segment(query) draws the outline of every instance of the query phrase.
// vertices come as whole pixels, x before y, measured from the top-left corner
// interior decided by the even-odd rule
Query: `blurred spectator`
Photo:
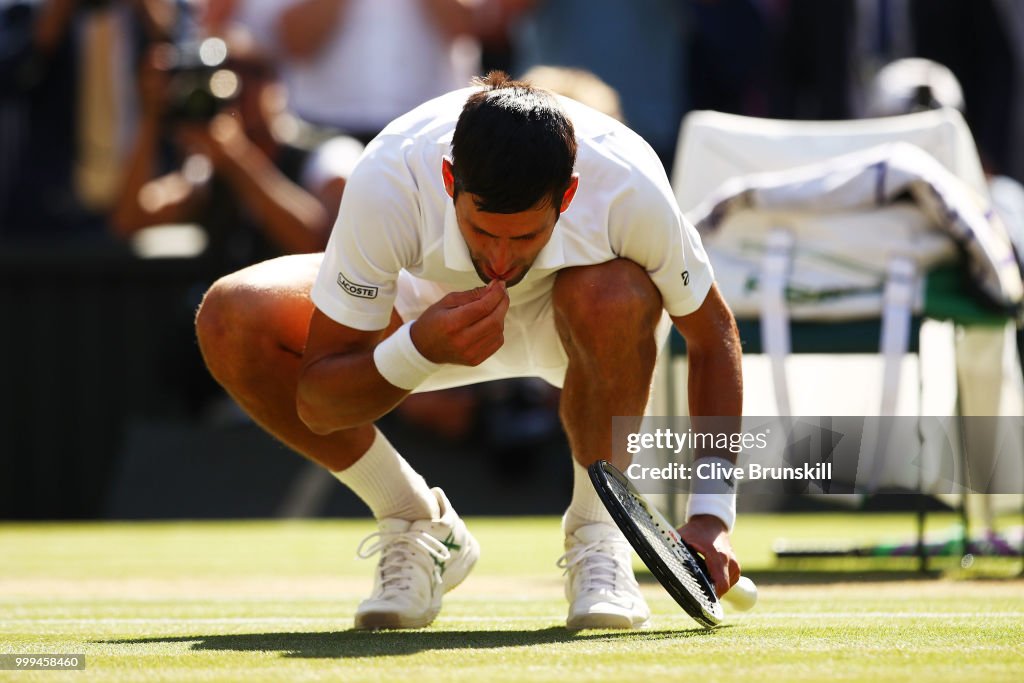
[[[960,82],[949,68],[932,60],[921,58],[907,58],[895,61],[883,67],[874,78],[868,93],[868,114],[872,116],[891,116],[943,107],[951,107],[965,113],[966,101]],[[1003,221],[1015,250],[1021,271],[1024,275],[1024,186],[1014,178],[993,173],[989,165],[985,170],[993,208]],[[1022,369],[1024,367],[1024,328],[1019,327],[1017,333],[1017,349]],[[962,344],[962,338],[958,338],[958,344]],[[979,332],[970,332],[977,336]]]
[[[853,42],[854,67],[853,74],[852,113],[855,118],[865,116],[866,98],[874,76],[885,64],[914,55],[914,29],[911,8],[912,0],[856,0],[856,18]]]
[[[1012,80],[1008,85],[1008,99],[1010,114],[1009,130],[1003,144],[1005,158],[1004,165],[998,170],[1024,183],[1024,4],[1016,0],[995,0],[995,6],[1011,50],[1013,59]]]
[[[127,84],[139,46],[147,40],[165,38],[175,18],[174,5],[162,0],[0,0],[0,236],[9,241],[37,240],[58,235],[65,237],[104,234],[102,214],[112,202],[119,180],[120,168],[134,121],[134,96]]]
[[[768,0],[746,0],[761,6],[778,32],[778,80],[773,115],[783,118],[818,119],[856,118],[866,114],[865,90],[880,67],[896,59],[919,55],[949,67],[962,84],[966,104],[965,113],[986,163],[1000,173],[1016,174],[1014,163],[1024,170],[1024,161],[1016,161],[1021,143],[1021,87],[1024,72],[1024,4],[1012,0]],[[734,3],[739,0],[708,0],[711,6]]]
[[[751,116],[769,116],[770,92],[777,74],[774,15],[769,12],[771,0],[692,0],[692,26],[688,48],[686,81],[690,89],[690,106],[694,109],[705,109]]]
[[[210,0],[210,23],[223,23],[233,18],[251,30],[259,43],[271,51],[288,86],[292,110],[306,122],[337,128],[366,142],[392,120],[430,98],[467,85],[480,69],[480,44],[472,35],[481,29],[480,22],[494,20],[500,15],[488,15],[488,7],[499,0],[477,0],[473,3],[456,0]]]
[[[759,5],[778,36],[777,75],[770,115],[790,119],[833,119],[858,118],[870,113],[866,92],[875,73],[887,62],[913,56],[928,58],[949,68],[961,84],[964,98],[964,114],[978,144],[984,165],[991,171],[1024,180],[1024,3],[1011,0],[766,0],[703,0],[699,5],[710,5],[697,14],[722,13],[728,5],[745,2]],[[741,36],[728,43],[718,39],[720,53],[746,41]]]
[[[582,69],[540,65],[532,68],[524,74],[523,79],[536,86],[578,101],[619,121],[624,121],[620,99],[616,90],[592,73]]]
[[[482,52],[481,59],[481,72],[487,73],[493,70],[500,70],[510,74],[516,66],[516,58],[514,34],[514,28],[522,15],[533,6],[536,0],[484,0],[475,2],[475,32],[481,43]]]
[[[119,200],[111,219],[117,234],[126,237],[145,227],[161,224],[200,223],[210,237],[208,252],[224,268],[236,268],[275,254],[320,251],[326,244],[348,169],[353,165],[363,146],[350,138],[332,140],[311,156],[308,151],[283,139],[282,134],[296,131],[285,114],[285,94],[270,64],[257,53],[250,42],[236,35],[229,44],[217,38],[155,46],[141,68],[142,118]],[[161,169],[162,149],[168,145],[179,163],[168,173]]]
[[[966,99],[960,82],[951,70],[944,65],[926,58],[904,58],[886,65],[877,73],[868,89],[868,116],[892,116],[950,106],[966,115]],[[1003,219],[1017,252],[1022,272],[1024,274],[1024,186],[1010,177],[994,173],[991,166],[986,166],[985,170],[994,207]]]
[[[947,66],[962,84],[965,106],[965,116],[975,136],[985,167],[993,173],[1014,175],[1018,180],[1024,180],[1024,160],[1020,159],[1020,131],[1020,119],[1024,112],[1018,108],[1018,99],[1021,95],[1024,60],[1015,57],[1023,40],[1021,20],[1013,20],[1021,11],[1019,2],[1010,3],[999,0],[912,0],[912,15],[915,34],[916,54]]]
[[[891,62],[880,69],[874,77],[867,92],[866,115],[870,117],[895,116],[945,107],[951,107],[963,113],[965,109],[964,95],[959,81],[949,68],[932,60],[921,58],[906,58]]]
[[[856,26],[856,0],[835,0],[824,2],[817,0],[789,0],[782,15],[779,63],[779,87],[775,112],[776,116],[787,119],[843,119],[855,116],[851,95],[854,81],[854,30]]]
[[[532,0],[534,7],[524,15],[516,31],[517,73],[523,73],[533,66],[548,65],[584,68],[594,73],[619,93],[625,118],[631,127],[651,144],[667,168],[672,162],[681,117],[687,106],[684,60],[686,37],[683,3],[672,0]]]
[[[913,53],[913,31],[910,0],[757,0],[777,33],[777,73],[772,86],[774,93],[772,104],[773,115],[789,119],[836,119],[857,118],[864,114],[864,93],[873,75],[884,63]]]

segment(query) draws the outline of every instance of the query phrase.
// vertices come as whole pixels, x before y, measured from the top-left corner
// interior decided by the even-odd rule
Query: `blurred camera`
[[[209,121],[227,105],[237,99],[240,88],[239,74],[225,66],[228,59],[228,48],[223,39],[212,37],[201,40],[183,42],[175,44],[169,68],[169,89],[165,114],[168,121],[174,123]]]

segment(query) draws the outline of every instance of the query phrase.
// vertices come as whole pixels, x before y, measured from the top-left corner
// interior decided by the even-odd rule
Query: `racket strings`
[[[699,600],[704,608],[710,611],[716,611],[716,601],[711,599],[706,589],[695,576],[702,572],[687,548],[679,543],[677,533],[672,529],[665,528],[655,517],[644,502],[639,500],[628,491],[624,490],[618,492],[618,497],[636,524],[637,528],[651,547],[675,576],[685,587],[689,593]]]
[[[593,483],[615,522],[653,575],[684,610],[699,623],[709,628],[719,625],[724,617],[723,609],[697,557],[680,537],[671,523],[667,520],[637,492],[627,478],[610,464],[603,461],[592,466],[590,472]]]
[[[648,523],[642,529],[660,556],[670,567],[692,595],[708,597],[705,587],[695,578],[696,573],[703,572],[692,558],[688,557],[690,553],[669,534],[662,529],[655,519],[648,515],[647,519]],[[710,600],[706,600],[706,607],[711,608]]]

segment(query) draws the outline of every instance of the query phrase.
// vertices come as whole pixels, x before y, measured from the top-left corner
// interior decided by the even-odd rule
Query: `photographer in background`
[[[105,216],[116,196],[122,165],[135,122],[135,95],[130,80],[145,42],[167,40],[179,15],[174,4],[168,0],[0,0],[0,242],[44,244],[57,237],[65,241],[106,241]]]
[[[358,142],[343,138],[330,140],[311,153],[290,142],[299,128],[285,113],[285,94],[270,64],[258,54],[245,35],[232,35],[229,43],[216,37],[152,47],[140,69],[141,121],[117,204],[110,219],[116,233],[124,238],[147,226],[187,222],[200,224],[210,238],[206,253],[225,269],[242,266],[277,254],[320,251],[326,243],[348,171],[363,148]],[[160,162],[169,157],[176,160],[170,173]]]

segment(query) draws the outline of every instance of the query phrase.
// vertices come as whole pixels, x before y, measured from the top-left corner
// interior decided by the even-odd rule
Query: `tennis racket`
[[[625,537],[654,576],[689,616],[708,629],[718,626],[724,618],[724,611],[711,582],[704,559],[682,539],[671,523],[637,491],[630,481],[616,468],[607,461],[601,460],[589,466],[589,474],[599,496]],[[737,609],[750,609],[757,600],[757,588],[749,578],[742,577],[723,598]]]

